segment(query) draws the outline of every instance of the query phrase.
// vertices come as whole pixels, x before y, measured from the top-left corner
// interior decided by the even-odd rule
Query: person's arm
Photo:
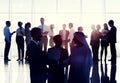
[[[14,31],[10,34],[12,35],[17,32],[15,31]]]

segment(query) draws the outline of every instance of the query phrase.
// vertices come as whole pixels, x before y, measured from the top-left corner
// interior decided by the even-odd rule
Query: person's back
[[[56,37],[55,35],[53,39],[55,43],[55,46],[51,48],[48,49],[48,53],[49,67],[49,74],[48,83],[64,83],[64,70],[63,61],[68,58],[68,54],[67,50],[61,47],[62,41],[61,36],[60,35],[56,35]]]

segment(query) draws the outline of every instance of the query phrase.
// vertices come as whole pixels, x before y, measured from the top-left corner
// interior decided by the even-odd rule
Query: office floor
[[[29,72],[29,68],[28,63],[27,65],[24,61],[23,63],[21,62],[17,62],[16,59],[18,58],[14,57],[10,59],[12,60],[7,63],[4,63],[3,57],[0,57],[0,83],[30,83]],[[90,83],[102,83],[102,81],[109,80],[109,82],[112,78],[113,81],[110,83],[120,83],[120,65],[119,67],[120,61],[120,57],[117,57],[117,61],[116,65],[112,65],[110,61],[107,61],[106,64],[103,60],[101,64],[100,60],[97,65],[97,63],[94,63],[92,69],[91,67],[90,78]],[[115,79],[116,82],[114,82],[114,77]],[[106,83],[105,81],[104,83]]]

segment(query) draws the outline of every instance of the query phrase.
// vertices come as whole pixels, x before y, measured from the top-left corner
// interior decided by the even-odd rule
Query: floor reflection
[[[21,62],[16,61],[16,58],[14,58],[10,61],[4,61],[2,57],[0,57],[0,79],[1,77],[0,83],[30,83],[29,68],[29,67],[28,63],[24,62],[23,60],[23,62],[19,61]],[[120,83],[120,78],[119,80],[120,74],[120,67],[116,65],[119,64],[120,64],[120,58],[119,56],[116,64],[113,62],[107,61],[106,63],[105,61],[93,62],[93,63],[90,79],[90,83]]]

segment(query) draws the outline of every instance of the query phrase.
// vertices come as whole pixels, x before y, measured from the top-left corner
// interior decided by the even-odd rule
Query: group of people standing
[[[101,43],[102,48],[101,53],[101,60],[102,58],[103,51],[104,47],[107,50],[108,43],[110,43],[111,52],[112,56],[111,60],[116,60],[116,50],[115,46],[116,40],[116,28],[114,25],[113,19],[108,22],[111,28],[112,29],[108,30],[107,24],[104,24],[104,30],[101,32],[99,32],[100,26],[99,24],[95,30],[95,27],[92,28],[93,30],[91,34],[91,40],[90,44],[92,47],[92,53],[88,44],[86,40],[87,36],[83,33],[83,29],[82,26],[78,27],[78,31],[75,31],[73,27],[73,23],[69,23],[69,25],[70,31],[66,30],[66,24],[63,24],[62,27],[63,29],[59,31],[58,35],[54,35],[54,24],[51,24],[50,27],[44,24],[45,19],[44,18],[40,18],[41,25],[37,27],[33,27],[30,31],[31,24],[29,22],[25,24],[25,30],[22,26],[22,22],[18,22],[18,26],[19,28],[15,31],[11,33],[9,29],[10,25],[10,21],[6,21],[6,27],[4,28],[5,42],[4,60],[7,61],[11,61],[8,57],[8,55],[10,47],[11,40],[11,36],[16,32],[16,41],[18,49],[18,57],[17,61],[23,61],[24,57],[24,40],[23,36],[26,36],[26,53],[25,60],[27,60],[29,64],[30,72],[31,83],[46,83],[46,79],[48,78],[48,83],[65,83],[65,78],[67,79],[68,83],[89,83],[89,79],[90,69],[92,65],[92,54],[93,52],[93,60],[98,60],[98,51],[101,37]],[[51,47],[47,50],[48,37],[47,37],[49,34],[50,38],[49,43]],[[68,41],[70,44],[70,55],[68,52]],[[70,64],[69,77],[64,77],[68,75],[68,67]],[[108,38],[109,41],[106,42],[102,40],[107,40],[104,38]],[[105,51],[105,56],[107,56],[107,51]],[[64,74],[66,73],[67,75]]]
[[[42,32],[40,28],[36,27],[35,27],[31,30],[31,34],[32,38],[31,42],[28,46],[27,51],[28,55],[28,59],[30,67],[30,73],[31,83],[46,83],[46,79],[48,78],[48,83],[67,83],[65,82],[71,83],[75,83],[73,82],[80,83],[89,83],[89,77],[90,69],[92,64],[92,60],[91,51],[83,33],[81,32],[75,32],[74,35],[73,40],[74,44],[72,48],[71,49],[71,53],[69,57],[68,50],[62,47],[62,38],[59,34],[54,36],[53,39],[53,40],[55,44],[53,47],[49,48],[47,52],[43,51],[39,44],[42,38]],[[64,77],[68,75],[68,69],[68,65],[70,65],[69,77],[68,77]],[[65,75],[66,73],[67,75]],[[66,78],[66,80],[64,79]]]
[[[30,33],[30,29],[29,28],[31,27],[31,23],[29,23],[29,22],[25,24],[25,30],[22,25],[24,24],[20,21],[18,23],[18,29],[16,31],[10,32],[11,21],[10,23],[10,21],[6,21],[6,25],[4,29],[5,43],[4,56],[4,60],[7,61],[11,61],[8,56],[9,54],[9,52],[11,44],[11,38],[14,33],[16,33],[16,41],[18,52],[18,57],[17,61],[23,61],[24,59],[24,36],[26,36],[25,42],[26,40],[26,47],[30,42],[31,38]]]
[[[91,33],[91,38],[90,43],[92,50],[93,55],[93,59],[94,61],[98,61],[101,60],[102,62],[103,51],[105,51],[105,59],[104,59],[106,62],[107,54],[107,48],[110,44],[111,58],[109,61],[115,61],[116,63],[116,45],[115,47],[116,41],[116,34],[117,30],[115,26],[114,25],[114,21],[112,20],[110,20],[107,26],[107,23],[106,23],[103,24],[103,28],[104,27],[101,32],[99,31],[101,27],[102,26],[98,25],[95,27],[95,25],[91,25],[93,26],[91,27],[93,31]],[[99,58],[99,47],[101,44],[100,59]],[[109,30],[108,26],[109,25],[111,27]]]

